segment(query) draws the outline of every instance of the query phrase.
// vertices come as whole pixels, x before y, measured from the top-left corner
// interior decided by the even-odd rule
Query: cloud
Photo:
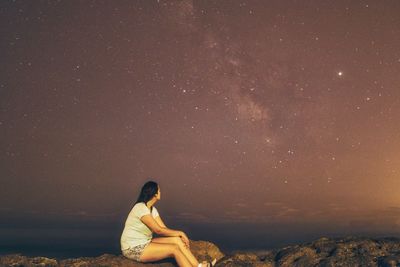
[[[400,216],[400,207],[392,206],[390,206],[386,208],[383,212],[389,215],[396,216]]]
[[[72,217],[89,218],[111,218],[116,217],[120,214],[117,214],[117,212],[109,212],[95,213],[84,210],[67,210],[63,212],[51,212],[47,214],[62,216]]]
[[[176,215],[167,216],[169,217],[176,220],[181,221],[185,221],[204,222],[208,222],[210,218],[202,214],[198,213],[182,212],[183,213],[179,213]]]
[[[10,211],[13,209],[5,207],[0,207],[0,212],[3,211]]]
[[[274,218],[291,217],[298,217],[296,216],[302,215],[302,210],[295,208],[288,207],[284,207],[277,213],[273,215]]]
[[[282,222],[287,221],[296,221],[296,219],[301,218],[304,212],[304,211],[298,208],[292,207],[280,202],[275,202],[266,202],[261,206],[252,208],[252,207],[240,202],[234,204],[234,210],[226,210],[220,217],[221,222],[252,223],[256,222],[259,223]],[[238,208],[247,208],[239,210],[238,212]],[[263,207],[269,207],[266,209]]]
[[[245,203],[240,202],[238,203],[234,203],[233,205],[237,207],[244,208],[249,206]]]
[[[281,206],[285,205],[281,202],[273,201],[267,201],[269,202],[264,202],[264,203],[263,205],[268,207],[273,206]]]
[[[373,210],[365,210],[355,207],[337,206],[327,205],[325,209],[303,208],[276,201],[268,201],[257,207],[253,207],[241,202],[234,203],[231,208],[225,210],[217,216],[210,216],[206,214],[187,212],[180,213],[176,215],[168,216],[170,218],[178,221],[202,223],[296,223],[320,223],[351,229],[357,229],[361,231],[373,231],[396,230],[400,231],[400,207],[388,207],[383,209]],[[336,206],[336,209],[330,208]]]

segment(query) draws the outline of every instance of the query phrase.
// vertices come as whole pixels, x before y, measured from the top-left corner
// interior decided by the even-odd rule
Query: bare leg
[[[150,243],[144,250],[141,255],[140,260],[143,262],[149,262],[156,261],[167,258],[172,257],[174,257],[179,267],[192,267],[192,265],[188,260],[184,254],[183,254],[178,245],[174,244],[163,244],[150,242]]]
[[[189,248],[187,248],[181,239],[182,238],[176,237],[157,237],[159,238],[154,238],[153,237],[152,242],[166,244],[177,244],[182,252],[190,262],[192,265],[193,266],[197,267],[199,264],[198,260],[196,259],[192,253]],[[206,264],[203,265],[206,266]]]

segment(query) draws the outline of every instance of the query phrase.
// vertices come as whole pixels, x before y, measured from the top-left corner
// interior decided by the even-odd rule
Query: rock
[[[95,258],[84,258],[61,260],[59,267],[77,267],[106,266],[122,266],[131,267],[152,266],[163,267],[176,266],[175,260],[171,258],[160,261],[153,263],[140,263],[126,258],[122,255],[117,256],[109,254],[105,254]],[[217,246],[210,242],[204,241],[192,241],[191,239],[190,244],[191,250],[193,254],[199,261],[216,259],[218,260],[225,256],[224,255]]]
[[[396,267],[400,266],[400,255],[393,255],[389,256],[385,256],[377,258],[378,266],[383,267]]]
[[[193,254],[200,262],[204,260],[210,261],[214,259],[216,257],[217,261],[224,257],[224,255],[216,245],[210,242],[204,241],[190,241],[190,247]]]
[[[17,254],[9,254],[11,255],[1,256],[0,259],[0,266],[5,266],[20,267],[24,266],[29,267],[54,267],[59,266],[57,260],[51,259],[44,257],[35,257],[31,258]]]
[[[314,266],[320,261],[320,257],[317,253],[315,249],[308,247],[296,246],[294,247],[287,248],[277,253],[275,260],[278,266],[286,267],[293,266]]]
[[[168,259],[154,263],[140,263],[133,260],[127,258],[122,255],[117,255],[119,256],[108,254],[104,254],[100,256],[92,258],[84,258],[68,259],[60,261],[59,266],[62,267],[92,267],[96,266],[101,267],[111,266],[138,267],[150,266],[165,267],[176,266],[174,259]]]
[[[263,255],[257,255],[256,253],[246,252],[238,252],[231,255],[227,256],[226,256],[217,263],[216,267],[223,266],[227,266],[232,267],[236,266],[240,267],[241,266],[245,267],[249,266],[264,267],[273,267],[274,265],[273,259],[273,255],[270,255],[270,257],[266,257],[269,252],[267,252]]]
[[[231,267],[284,267],[288,266],[295,267],[307,267],[311,266],[332,267],[340,266],[345,267],[365,266],[374,267],[396,267],[400,266],[400,239],[396,238],[383,238],[375,239],[371,238],[353,237],[349,237],[332,239],[324,237],[309,243],[287,246],[279,249],[260,251],[262,252],[242,252],[238,251],[229,255],[225,255],[212,243],[204,241],[191,241],[191,248],[193,253],[200,261],[205,260],[210,260],[214,258],[218,260],[216,267],[226,266]],[[163,267],[177,266],[174,260],[171,258],[156,262],[144,264],[128,259],[121,255],[104,254],[98,257],[85,257],[73,259],[67,259],[59,261],[43,257],[28,258],[19,254],[11,254],[13,255],[0,256],[0,267],[5,266],[11,266],[15,267],[20,266],[39,266],[86,267],[97,266],[101,267],[110,266],[142,267],[146,266]]]
[[[329,257],[335,250],[337,246],[334,240],[324,237],[315,241],[311,243],[312,248],[314,248],[317,254],[322,254],[321,257]]]
[[[34,267],[51,267],[55,266],[60,267],[104,267],[108,266],[139,267],[149,266],[166,267],[177,266],[175,260],[171,258],[162,260],[154,263],[140,263],[120,255],[104,254],[98,257],[85,257],[61,260],[60,262],[54,259],[50,259],[43,257],[28,258],[19,254],[0,256],[0,267],[4,266],[23,267],[21,266]],[[224,257],[224,255],[215,244],[205,241],[194,241],[190,241],[191,250],[194,255],[199,261],[216,259],[219,260]]]

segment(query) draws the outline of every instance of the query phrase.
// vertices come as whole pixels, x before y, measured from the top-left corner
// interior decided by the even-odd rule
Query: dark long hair
[[[145,204],[155,196],[158,192],[158,185],[156,182],[152,181],[149,181],[145,183],[142,188],[139,196],[135,204],[142,202],[146,203]]]

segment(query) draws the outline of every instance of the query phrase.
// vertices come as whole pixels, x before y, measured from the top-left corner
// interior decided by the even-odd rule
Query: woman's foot
[[[217,260],[214,258],[211,262],[205,261],[202,262],[200,266],[203,267],[211,267],[215,266]]]

